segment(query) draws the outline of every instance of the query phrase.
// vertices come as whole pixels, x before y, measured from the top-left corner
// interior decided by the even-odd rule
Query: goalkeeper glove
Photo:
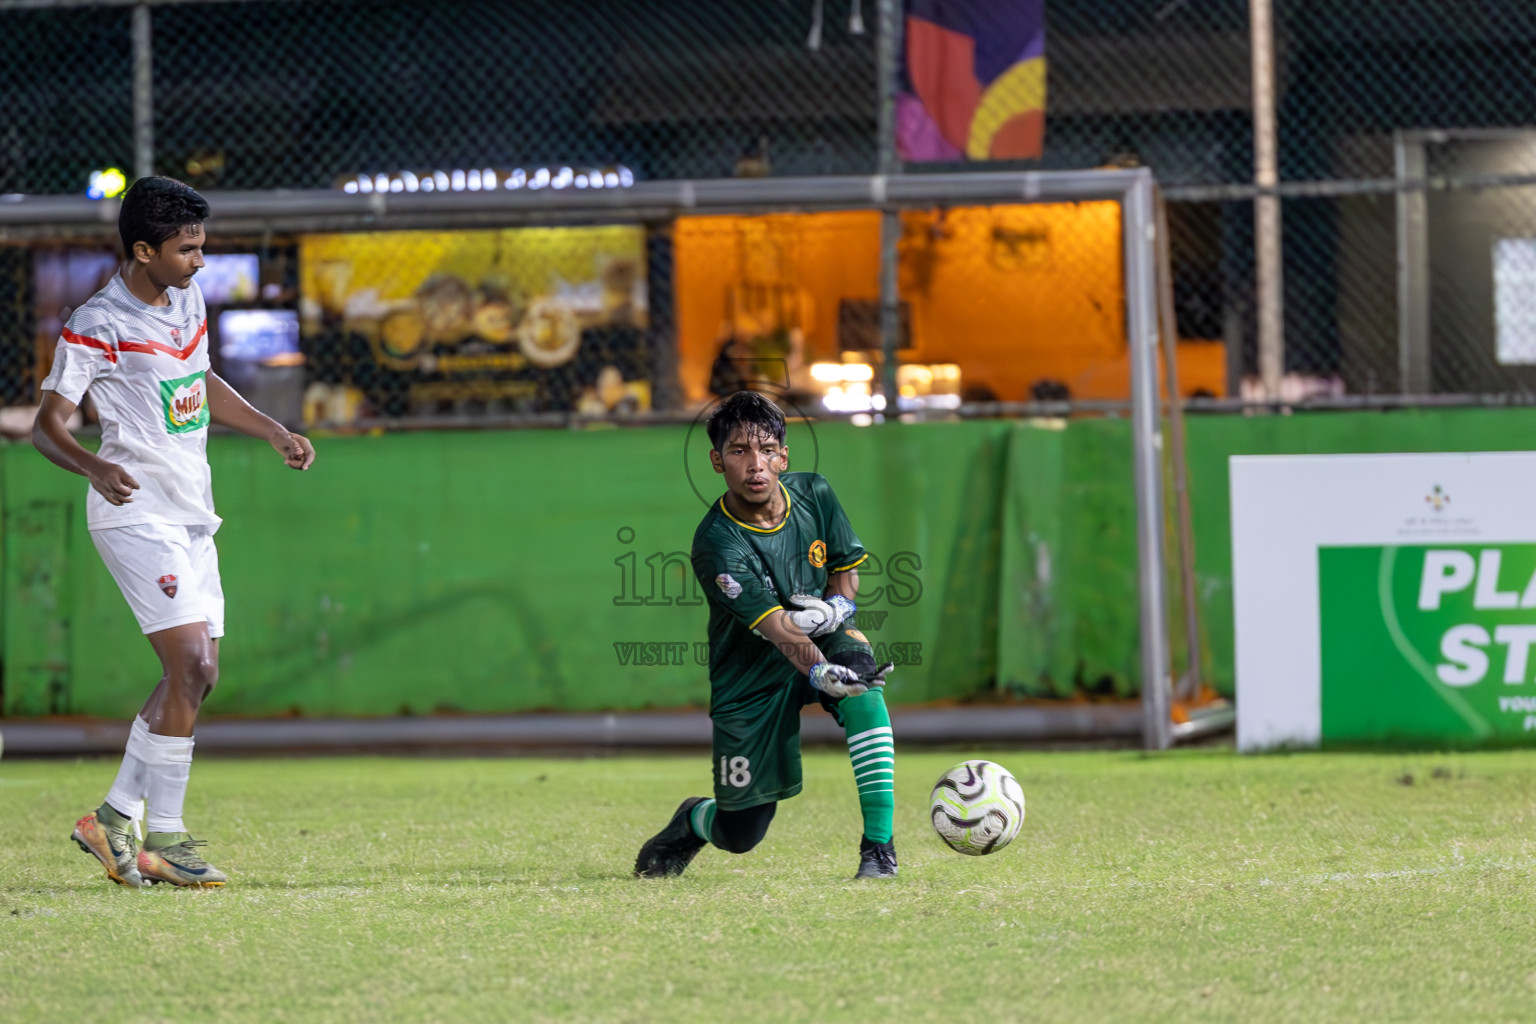
[[[814,688],[836,698],[861,695],[871,688],[884,687],[886,674],[894,667],[891,663],[885,663],[871,672],[861,674],[850,668],[824,661],[815,665],[809,674],[809,681]]]
[[[799,610],[789,611],[789,618],[808,636],[814,637],[826,635],[836,630],[855,613],[856,607],[852,601],[840,595],[824,600],[810,595],[800,594],[791,596],[791,602],[799,606]]]

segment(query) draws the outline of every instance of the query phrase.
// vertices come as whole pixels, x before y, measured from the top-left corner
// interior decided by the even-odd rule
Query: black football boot
[[[690,797],[683,801],[666,826],[642,846],[637,857],[634,873],[639,878],[656,878],[682,875],[694,856],[707,844],[693,833],[689,820],[693,808],[708,799],[704,797]]]

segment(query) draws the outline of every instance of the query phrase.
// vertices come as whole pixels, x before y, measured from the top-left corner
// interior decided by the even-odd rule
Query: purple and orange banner
[[[908,161],[944,161],[1037,159],[1042,155],[1045,116],[1046,78],[1044,0],[908,0],[905,28],[905,80],[908,87],[897,98],[897,138],[901,159]]]

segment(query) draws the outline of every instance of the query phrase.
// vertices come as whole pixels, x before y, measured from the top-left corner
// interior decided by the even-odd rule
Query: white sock
[[[123,760],[116,778],[106,797],[106,801],[113,809],[137,822],[143,815],[148,782],[149,732],[147,722],[141,717],[136,716],[132,725]]]
[[[147,796],[149,808],[146,823],[149,832],[175,833],[186,831],[182,816],[195,740],[191,737],[164,736],[145,732],[148,743],[147,772]]]

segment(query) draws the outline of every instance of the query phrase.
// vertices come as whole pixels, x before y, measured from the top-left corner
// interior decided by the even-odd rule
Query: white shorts
[[[150,523],[91,531],[92,540],[146,635],[172,627],[206,621],[212,639],[224,634],[224,600],[212,527]]]

